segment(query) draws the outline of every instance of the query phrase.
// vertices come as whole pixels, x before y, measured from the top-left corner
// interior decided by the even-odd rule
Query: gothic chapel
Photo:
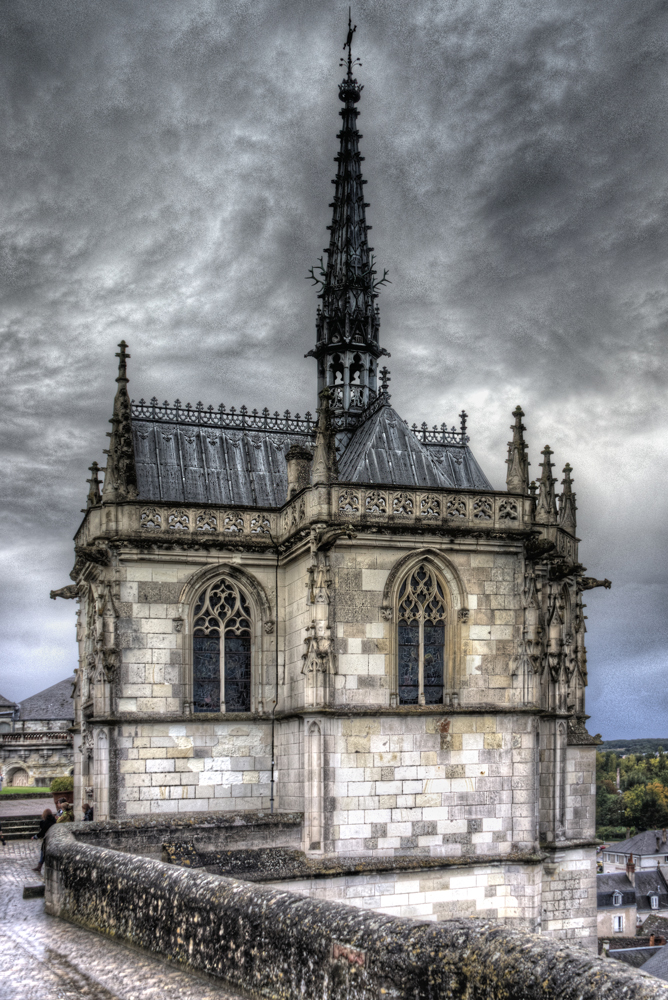
[[[568,464],[557,493],[550,447],[543,448],[538,482],[530,482],[522,409],[514,410],[505,490],[492,487],[471,451],[464,412],[458,428],[411,426],[392,407],[380,336],[379,279],[369,244],[357,118],[362,87],[354,77],[350,29],[340,99],[341,128],[327,257],[311,274],[319,288],[316,324],[317,416],[129,399],[126,343],[121,343],[106,470],[93,463],[84,519],[75,536],[74,583],[53,596],[77,598],[79,661],[75,692],[75,804],[93,795],[96,820],[147,820],[205,813],[298,815],[295,844],[316,867],[327,859],[329,875],[294,883],[295,890],[427,920],[479,915],[547,934],[595,941],[595,744],[585,727],[586,654],[583,591],[609,582],[590,579],[578,559],[575,498]]]

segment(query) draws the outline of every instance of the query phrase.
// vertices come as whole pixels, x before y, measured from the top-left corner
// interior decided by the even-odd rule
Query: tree
[[[626,821],[640,830],[655,829],[668,826],[668,789],[657,779],[644,785],[636,784],[623,793],[623,802]]]

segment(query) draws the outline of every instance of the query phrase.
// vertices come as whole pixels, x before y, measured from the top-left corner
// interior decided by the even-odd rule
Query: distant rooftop
[[[73,681],[68,678],[20,702],[20,719],[25,721],[36,720],[74,720],[74,711],[72,697],[72,691]]]

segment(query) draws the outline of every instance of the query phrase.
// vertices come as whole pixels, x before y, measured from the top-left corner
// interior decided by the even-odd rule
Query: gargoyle
[[[536,539],[532,538],[526,541],[526,558],[532,561],[537,561],[543,558],[552,552],[555,548],[555,543],[546,539]]]
[[[609,579],[600,580],[590,577],[582,577],[581,590],[587,590],[594,589],[598,587],[603,587],[606,589],[610,589],[612,584]]]
[[[350,525],[343,525],[345,526],[333,527],[316,530],[313,537],[314,549],[316,551],[322,552],[330,550],[338,539],[345,536],[351,539],[356,538],[356,533]]]
[[[54,590],[50,591],[50,598],[54,600],[59,597],[65,599],[75,599],[78,595],[78,584],[70,584],[58,590]]]

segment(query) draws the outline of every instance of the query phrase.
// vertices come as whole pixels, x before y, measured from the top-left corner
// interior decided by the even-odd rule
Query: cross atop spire
[[[349,11],[348,32],[344,46],[348,56],[340,60],[347,74],[339,85],[339,97],[344,106],[340,112],[342,127],[338,135],[340,147],[335,160],[337,164],[332,216],[329,247],[324,251],[328,258],[325,264],[323,257],[308,275],[318,287],[318,296],[322,303],[316,318],[317,344],[309,354],[318,360],[318,394],[327,386],[333,389],[331,404],[333,414],[350,415],[353,426],[357,416],[377,395],[377,359],[388,352],[379,346],[380,317],[376,304],[379,288],[387,282],[387,271],[378,279],[372,247],[368,245],[367,234],[371,227],[366,223],[364,194],[359,141],[362,137],[357,129],[358,105],[363,87],[353,76],[353,70],[361,61],[352,57],[352,40],[356,30]]]
[[[346,41],[344,44],[343,49],[348,49],[347,66],[348,76],[352,77],[352,69],[355,64],[362,65],[359,60],[352,61],[352,43],[354,34],[357,29],[357,25],[352,26],[351,11],[351,7],[349,7],[349,12],[348,31]],[[345,60],[341,59],[340,64],[345,66]]]

